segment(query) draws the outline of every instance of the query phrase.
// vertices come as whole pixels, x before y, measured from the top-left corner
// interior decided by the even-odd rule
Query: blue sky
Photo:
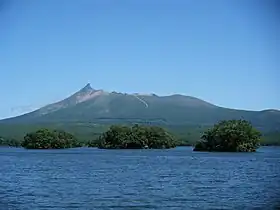
[[[233,108],[255,110],[271,108],[280,109],[280,40],[280,17],[274,0],[237,0],[233,1],[215,0],[143,0],[139,1],[87,0],[76,1],[72,0],[37,0],[0,0],[0,94],[2,99],[0,105],[0,118],[13,116],[64,98],[90,82],[92,87],[109,91],[151,93],[162,95],[177,93],[194,96],[218,105]]]

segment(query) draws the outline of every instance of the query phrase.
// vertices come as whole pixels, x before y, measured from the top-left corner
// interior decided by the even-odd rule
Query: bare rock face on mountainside
[[[187,124],[190,125],[212,125],[220,120],[239,119],[241,118],[252,122],[253,125],[262,129],[266,129],[275,130],[280,129],[280,112],[276,110],[253,111],[249,111],[230,109],[219,107],[202,100],[194,97],[181,95],[159,96],[152,94],[147,95],[141,94],[132,94],[112,92],[107,92],[103,90],[95,90],[88,83],[85,87],[64,100],[48,105],[37,110],[20,116],[2,120],[0,123],[36,123],[45,122],[49,123],[56,122],[82,122],[105,123],[151,123],[156,124],[179,125]]]

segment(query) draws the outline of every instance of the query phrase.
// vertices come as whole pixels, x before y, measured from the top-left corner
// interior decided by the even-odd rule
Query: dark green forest
[[[36,131],[28,133],[24,136],[24,140],[21,142],[21,146],[27,149],[60,149],[69,148],[82,147],[81,143],[77,140],[75,136],[71,134],[61,130],[40,129]]]
[[[205,131],[201,138],[196,144],[193,151],[201,151],[230,152],[255,152],[259,148],[260,144],[260,140],[262,135],[260,131],[253,127],[250,122],[243,120],[230,120],[226,121],[222,121],[216,124],[212,127]]]
[[[24,138],[27,133],[36,131],[40,129],[46,128],[50,129],[63,130],[75,136],[79,142],[83,145],[88,145],[89,142],[93,145],[97,146],[97,142],[100,135],[108,130],[111,125],[107,124],[81,123],[68,123],[36,124],[8,124],[0,124],[0,145],[5,146],[20,146]],[[176,125],[171,125],[167,126],[161,126],[175,137],[177,146],[194,146],[196,142],[200,139],[203,134],[210,126]],[[262,132],[261,145],[272,146],[270,145],[280,146],[280,132],[275,131],[273,132]]]
[[[155,126],[146,126],[136,124],[132,126],[124,126],[116,125],[112,126],[105,132],[99,136],[97,146],[102,149],[167,149],[176,147],[177,143],[174,136],[161,127]]]

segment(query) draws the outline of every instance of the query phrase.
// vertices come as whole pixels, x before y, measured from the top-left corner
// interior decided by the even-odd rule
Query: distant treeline
[[[9,146],[16,147],[21,146],[22,141],[24,140],[24,136],[28,133],[37,131],[37,130],[45,128],[49,129],[62,130],[71,134],[75,137],[81,146],[98,146],[99,141],[99,137],[105,132],[109,130],[110,126],[109,125],[105,125],[89,123],[70,123],[66,124],[60,123],[62,124],[42,124],[38,125],[30,124],[0,124],[0,146]],[[194,146],[198,140],[200,140],[203,134],[203,132],[209,128],[209,126],[179,126],[173,125],[175,126],[160,126],[164,129],[173,135],[175,139],[177,146]],[[280,146],[280,132],[263,132],[261,139],[261,145],[274,146]]]
[[[20,147],[21,145],[22,140],[18,140],[9,138],[0,137],[0,146],[4,146],[15,147]]]

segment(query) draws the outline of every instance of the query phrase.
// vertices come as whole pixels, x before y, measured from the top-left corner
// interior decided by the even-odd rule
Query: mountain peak
[[[71,123],[76,122],[88,124],[88,123],[101,124],[114,124],[118,123],[123,124],[130,123],[147,123],[171,125],[201,126],[212,125],[222,120],[243,118],[249,121],[258,128],[265,130],[279,130],[280,124],[280,112],[275,110],[266,110],[259,112],[229,109],[216,106],[198,98],[178,94],[163,96],[159,96],[153,95],[148,97],[146,94],[132,93],[131,94],[105,91],[101,89],[93,89],[88,82],[84,87],[77,92],[62,100],[46,106],[34,111],[14,118],[6,119],[5,122],[14,123],[53,123],[57,122],[62,123]],[[0,120],[0,124],[4,122]]]
[[[86,86],[85,86],[78,92],[86,92],[94,90],[93,88],[92,88],[90,83],[87,83]]]

